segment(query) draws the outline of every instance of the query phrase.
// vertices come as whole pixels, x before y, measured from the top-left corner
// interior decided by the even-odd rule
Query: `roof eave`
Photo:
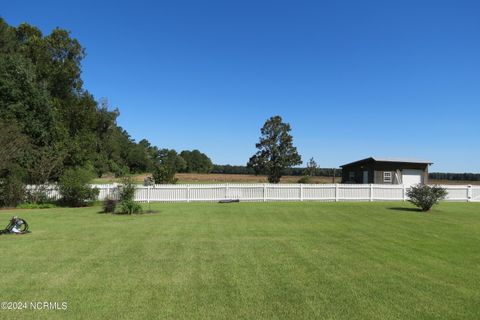
[[[434,162],[426,161],[418,161],[412,160],[412,161],[397,159],[390,159],[392,160],[384,159],[376,159],[373,157],[369,157],[364,159],[363,159],[349,163],[340,166],[340,168],[342,168],[348,166],[355,165],[371,161],[376,162],[381,162],[400,163],[409,163],[413,164],[432,165],[433,163]]]
[[[374,161],[376,160],[372,157],[367,157],[369,158],[366,158],[359,160],[349,163],[342,165],[339,167],[344,168],[342,167],[358,164],[364,162],[370,161]]]

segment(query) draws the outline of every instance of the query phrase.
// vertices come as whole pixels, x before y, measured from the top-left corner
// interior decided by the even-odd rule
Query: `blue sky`
[[[2,2],[0,15],[13,26],[25,21],[37,26],[45,33],[57,26],[71,31],[86,49],[87,56],[83,62],[84,86],[98,98],[106,97],[112,106],[121,109],[119,123],[137,140],[146,138],[156,145],[180,150],[197,148],[208,154],[216,164],[245,164],[254,152],[260,128],[268,117],[279,114],[291,124],[295,143],[304,160],[313,156],[322,167],[333,167],[368,156],[421,158],[435,161],[431,171],[480,172],[480,2],[475,1],[216,1],[19,1]]]

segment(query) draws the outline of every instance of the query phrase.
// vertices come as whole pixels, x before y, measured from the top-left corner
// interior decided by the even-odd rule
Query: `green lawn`
[[[306,203],[242,203],[230,204],[200,203],[151,205],[160,213],[136,216],[119,216],[98,214],[99,207],[77,209],[7,210],[0,211],[0,222],[7,223],[9,217],[15,214],[27,219],[33,232],[24,236],[8,235],[1,236],[0,301],[67,301],[67,311],[22,311],[0,310],[0,319],[53,319],[57,318],[102,319],[193,319],[260,319],[480,319],[480,204],[444,203],[428,214],[413,211],[406,203]]]

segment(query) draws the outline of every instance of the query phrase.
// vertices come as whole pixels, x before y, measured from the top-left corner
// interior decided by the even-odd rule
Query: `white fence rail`
[[[375,201],[407,200],[407,188],[402,185],[350,184],[208,184],[204,185],[196,184],[177,184],[175,185],[161,185],[149,186],[137,185],[135,193],[135,201],[144,202],[182,202],[205,201],[235,200],[246,201]],[[448,193],[446,201],[480,202],[480,186],[462,185],[443,185]],[[97,184],[91,186],[99,189],[99,201],[107,197],[118,198],[118,184]],[[54,200],[58,200],[60,196],[56,185],[46,187],[47,196]],[[36,186],[28,186],[28,189],[34,189]]]

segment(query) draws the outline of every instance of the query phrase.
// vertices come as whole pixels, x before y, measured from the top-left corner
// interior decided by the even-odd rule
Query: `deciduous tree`
[[[256,145],[258,152],[251,157],[247,165],[255,170],[256,173],[264,173],[268,175],[268,181],[271,183],[278,183],[282,175],[282,171],[286,168],[297,165],[302,163],[301,158],[293,144],[293,138],[290,133],[291,129],[289,124],[283,122],[281,116],[274,116],[267,120],[261,130],[261,136],[259,141]]]
[[[317,174],[317,172],[318,166],[313,157],[310,159],[307,164],[306,171],[307,175],[312,176],[316,176]]]

